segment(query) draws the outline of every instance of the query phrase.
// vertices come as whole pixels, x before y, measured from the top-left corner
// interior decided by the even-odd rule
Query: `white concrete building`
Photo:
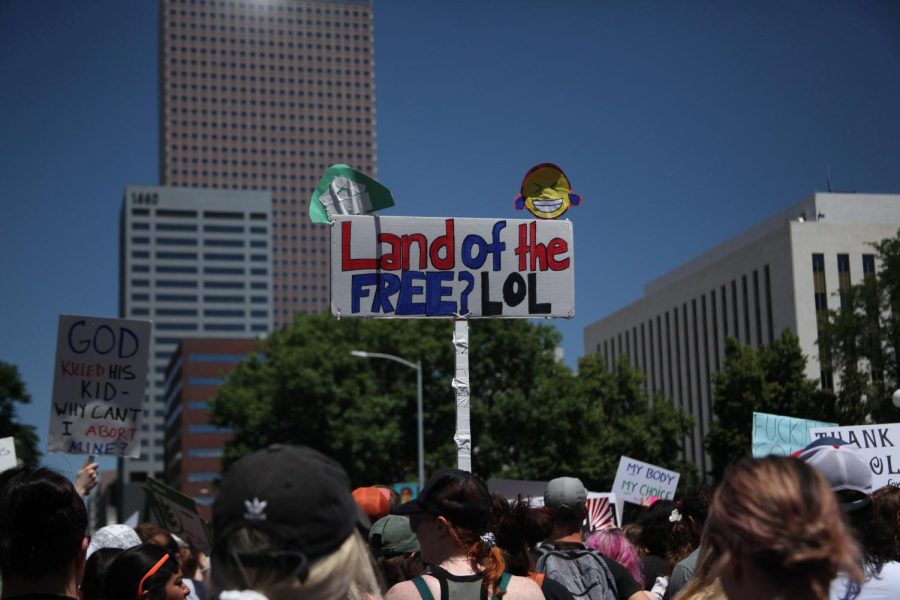
[[[272,193],[267,191],[247,191],[149,186],[130,186],[125,189],[120,222],[120,317],[153,321],[148,389],[143,428],[141,458],[124,460],[123,483],[142,481],[148,476],[160,477],[163,472],[165,423],[165,369],[181,338],[245,338],[262,336],[272,330],[274,320],[272,297]]]
[[[695,417],[694,432],[685,440],[685,456],[704,472],[711,466],[703,445],[711,420],[712,375],[723,366],[725,337],[732,336],[757,348],[771,343],[785,327],[795,332],[808,359],[807,376],[819,380],[825,389],[833,387],[832,373],[820,365],[817,343],[817,312],[839,306],[840,290],[877,271],[872,243],[895,235],[900,227],[900,195],[817,193],[645,285],[644,297],[584,329],[585,353],[600,353],[612,371],[619,356],[625,354],[646,376],[649,396],[664,394]]]

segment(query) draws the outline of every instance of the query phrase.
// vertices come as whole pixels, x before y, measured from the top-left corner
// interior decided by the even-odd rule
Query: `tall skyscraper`
[[[166,422],[179,417],[173,407],[166,407],[166,367],[179,342],[186,337],[221,338],[255,338],[266,334],[272,327],[271,292],[271,193],[264,191],[213,190],[148,186],[130,186],[125,190],[120,223],[120,317],[153,320],[150,354],[147,400],[142,426],[142,451],[140,459],[123,459],[121,475],[124,483],[142,481],[148,476],[161,476],[164,466],[164,435]]]
[[[308,200],[325,169],[333,163],[344,163],[376,176],[372,12],[369,0],[161,0],[160,25],[160,183],[171,186],[271,191],[273,197],[272,258],[275,327],[291,323],[295,312],[308,313],[327,309],[329,294],[329,235],[327,227],[308,223]]]

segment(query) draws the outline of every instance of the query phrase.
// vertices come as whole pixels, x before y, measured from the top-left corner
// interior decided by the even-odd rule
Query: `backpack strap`
[[[500,596],[497,594],[505,594],[508,585],[511,579],[511,574],[507,572],[504,572],[499,580],[494,593],[491,600],[498,600]]]
[[[422,599],[423,600],[435,600],[427,584],[422,576],[416,576],[411,580],[417,589]]]

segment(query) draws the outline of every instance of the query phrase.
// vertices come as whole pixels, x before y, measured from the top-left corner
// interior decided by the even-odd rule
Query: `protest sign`
[[[0,472],[4,471],[10,468],[17,466],[17,460],[14,439],[13,437],[6,437],[4,438],[0,438]]]
[[[190,544],[208,554],[210,552],[212,535],[209,526],[200,516],[197,510],[195,501],[189,497],[153,478],[148,478],[144,488],[147,499],[160,527],[190,542]]]
[[[75,454],[139,457],[142,412],[147,376],[150,322],[79,316],[60,315],[59,322],[48,445],[48,451]]]
[[[574,317],[574,254],[572,225],[570,221],[494,219],[357,216],[336,215],[331,230],[331,283],[332,313],[339,317],[412,317],[417,318],[467,316],[473,318]]]
[[[414,482],[393,483],[392,489],[400,496],[400,501],[404,503],[414,499],[418,496],[418,483]]]
[[[834,437],[845,441],[859,449],[860,453],[866,458],[873,475],[873,491],[888,485],[900,488],[900,428],[900,424],[895,423],[837,427],[825,427],[810,429],[810,442],[821,437]]]
[[[789,456],[794,452],[805,447],[810,442],[809,431],[814,428],[823,427],[837,427],[836,423],[824,422],[757,412],[753,412],[752,429],[752,457],[759,458],[770,455]]]
[[[613,507],[618,507],[615,493],[604,493],[588,492],[586,504],[588,511],[587,521],[589,531],[601,530],[606,528],[618,526],[620,520],[614,512]]]
[[[622,514],[624,502],[641,504],[649,498],[666,499],[673,499],[680,476],[680,474],[657,466],[630,458],[622,455],[617,471],[612,490],[616,494],[618,514]]]

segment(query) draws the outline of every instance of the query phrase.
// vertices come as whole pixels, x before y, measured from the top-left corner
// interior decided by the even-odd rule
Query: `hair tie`
[[[496,546],[496,538],[494,534],[490,532],[480,535],[480,540],[489,547],[492,548]]]
[[[682,520],[682,516],[678,509],[676,508],[677,509],[673,509],[669,517],[669,521],[673,523],[678,522]]]

